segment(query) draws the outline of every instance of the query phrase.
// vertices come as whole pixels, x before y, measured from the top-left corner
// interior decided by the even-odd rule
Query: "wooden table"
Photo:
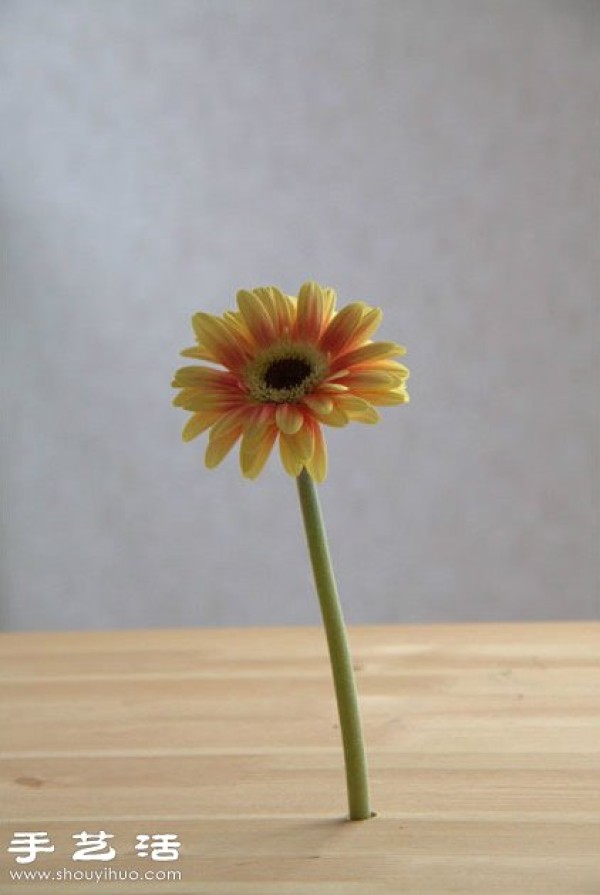
[[[169,630],[72,633],[12,633],[0,637],[1,687],[0,767],[2,834],[0,889],[1,893],[177,893],[181,895],[408,895],[462,893],[517,895],[600,894],[600,722],[600,625],[592,623],[365,627],[350,629],[370,760],[375,818],[364,822],[346,822],[345,784],[332,685],[322,630],[305,628]],[[71,882],[11,881],[10,871],[63,871],[139,874],[139,881]],[[6,849],[16,832],[45,832],[56,849],[22,865]],[[111,833],[116,855],[111,861],[73,861],[78,833]],[[175,834],[181,844],[177,860],[159,861],[134,851],[137,835]],[[180,881],[141,879],[144,873],[180,872]]]

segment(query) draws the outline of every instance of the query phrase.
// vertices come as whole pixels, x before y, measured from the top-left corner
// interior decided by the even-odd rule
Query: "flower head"
[[[393,342],[375,342],[370,339],[382,320],[382,312],[360,301],[335,311],[336,293],[311,281],[302,286],[296,299],[271,286],[237,293],[238,309],[219,317],[199,312],[191,319],[198,345],[183,351],[181,355],[219,366],[223,369],[203,365],[187,366],[177,370],[172,385],[181,389],[173,403],[193,413],[182,431],[186,442],[209,429],[209,439],[205,460],[209,469],[218,465],[240,438],[240,466],[245,477],[255,478],[263,468],[277,439],[284,468],[296,478],[304,467],[316,482],[325,480],[328,459],[321,424],[342,427],[353,421],[373,424],[380,418],[374,406],[408,403],[409,398],[405,386],[409,370],[392,358],[405,354],[405,348]]]

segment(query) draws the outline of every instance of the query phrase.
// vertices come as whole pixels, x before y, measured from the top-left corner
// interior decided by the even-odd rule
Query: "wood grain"
[[[549,624],[363,627],[350,630],[370,761],[375,819],[356,823],[345,821],[346,802],[339,732],[324,637],[320,629],[238,629],[1,634],[0,641],[0,761],[2,856],[0,893],[178,893],[182,895],[395,895],[463,893],[525,895],[597,895],[600,891],[600,625],[591,622]],[[180,881],[11,882],[10,870],[82,869],[181,872]],[[117,856],[111,863],[71,861],[74,834],[101,830],[113,832]],[[175,832],[182,843],[179,861],[159,863],[142,858],[132,850],[137,834]],[[48,831],[56,850],[25,866],[5,851],[16,830]]]

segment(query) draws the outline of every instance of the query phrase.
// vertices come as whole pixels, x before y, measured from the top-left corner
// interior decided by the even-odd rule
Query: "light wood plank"
[[[9,870],[82,869],[70,859],[75,832],[106,830],[114,833],[119,855],[110,865],[84,864],[83,869],[134,871],[177,869],[182,881],[104,881],[92,887],[97,893],[148,892],[211,895],[372,895],[459,893],[533,895],[600,893],[600,625],[592,623],[356,627],[351,634],[368,746],[376,818],[362,823],[346,822],[344,779],[335,706],[323,634],[319,629],[240,629],[3,634],[0,639],[0,825],[3,837],[1,890],[29,893],[90,892],[90,882],[9,882]],[[48,830],[57,851],[20,868],[5,850],[14,830]],[[183,844],[178,862],[146,862],[132,851],[137,833],[175,832]]]

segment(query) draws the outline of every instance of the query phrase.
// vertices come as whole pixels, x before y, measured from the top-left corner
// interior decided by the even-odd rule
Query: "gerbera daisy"
[[[309,281],[302,286],[296,299],[271,286],[237,293],[238,310],[226,312],[222,317],[200,312],[191,319],[198,344],[182,352],[183,356],[218,365],[224,369],[200,365],[183,367],[176,372],[172,385],[181,389],[173,403],[193,413],[182,431],[185,442],[210,429],[205,463],[211,469],[219,464],[240,438],[240,466],[245,477],[255,478],[263,468],[277,439],[284,468],[291,476],[298,477],[304,468],[316,482],[326,479],[327,453],[321,425],[344,426],[351,422],[375,423],[380,418],[374,406],[406,403],[409,399],[405,386],[409,370],[393,358],[405,354],[405,348],[393,342],[375,342],[370,339],[382,320],[382,312],[360,301],[335,311],[336,294],[333,290]]]

